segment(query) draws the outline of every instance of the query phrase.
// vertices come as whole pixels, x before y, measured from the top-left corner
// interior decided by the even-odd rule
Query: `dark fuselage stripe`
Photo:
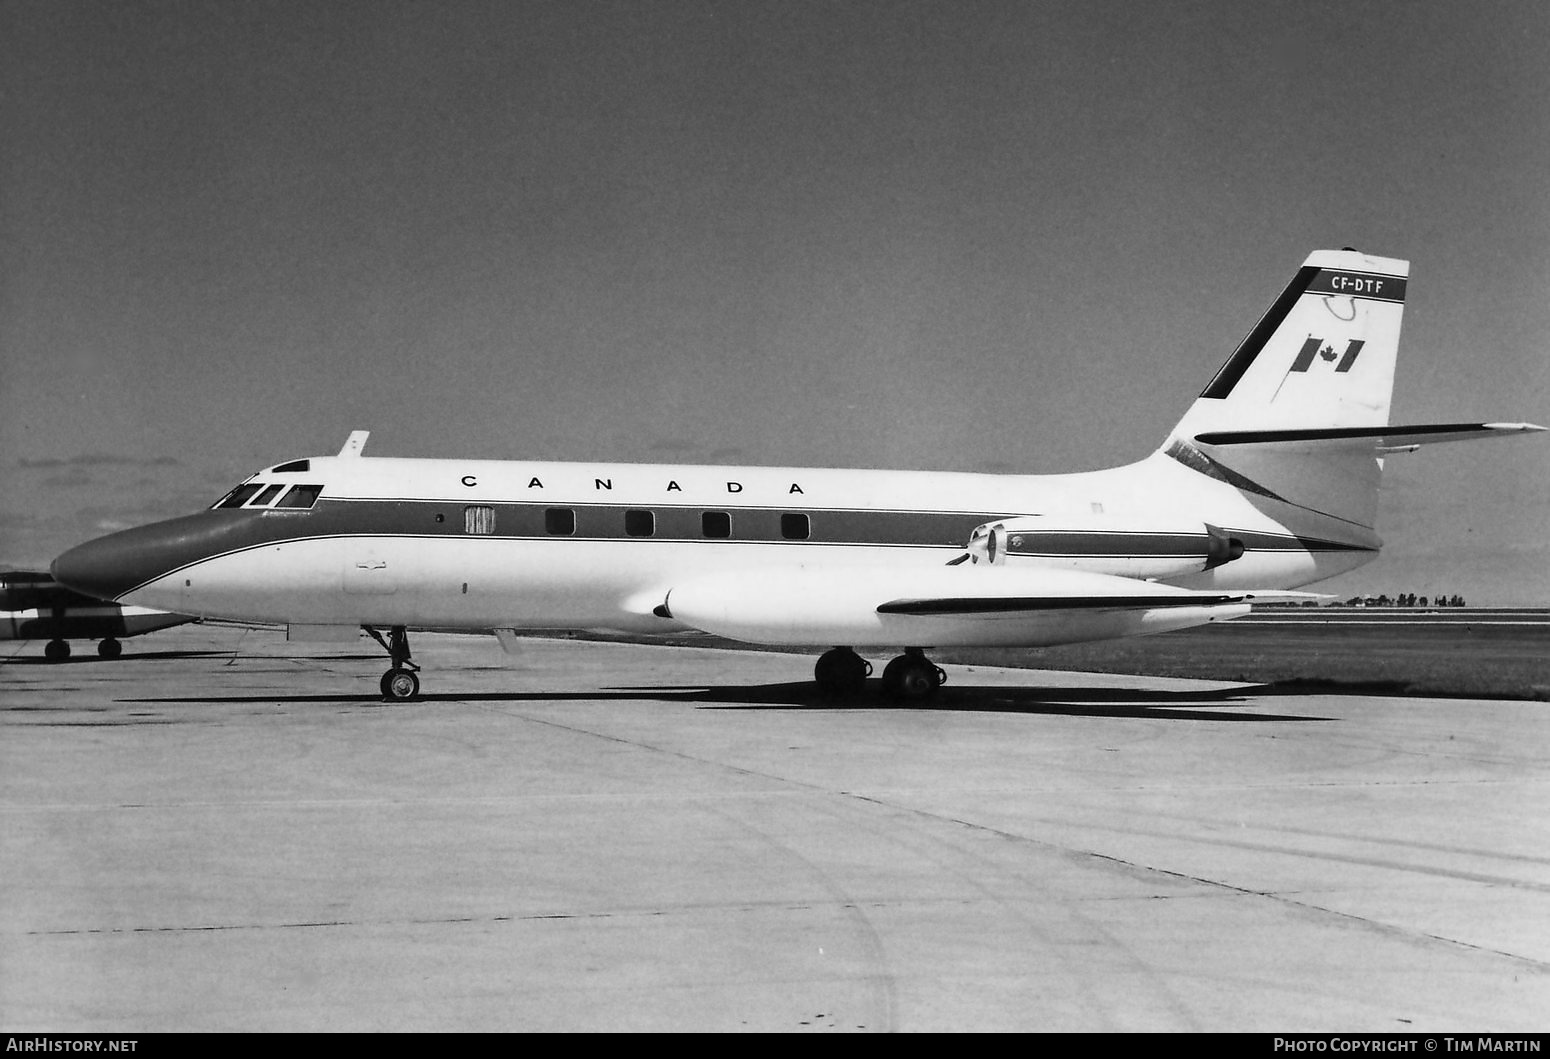
[[[368,500],[325,496],[308,516],[325,522],[328,534],[463,536],[485,535],[519,539],[620,539],[776,543],[857,544],[885,546],[963,547],[974,528],[985,523],[1016,516],[1003,512],[934,512],[807,508],[800,505],[781,507],[543,502],[481,502],[466,500]],[[626,533],[626,511],[649,511],[654,515],[654,532],[642,537]],[[465,508],[489,508],[493,513],[487,534],[465,534]],[[730,537],[705,537],[701,516],[708,512],[725,513],[730,517]],[[556,535],[547,529],[547,511],[562,510],[574,512],[574,532]],[[783,515],[806,515],[808,536],[796,540],[785,534]],[[296,517],[277,513],[275,519]]]
[[[1091,530],[1087,531],[1026,531],[1012,534],[1007,546],[1008,554],[1046,557],[1193,558],[1210,556],[1211,537],[1204,532],[1197,534]],[[1241,541],[1246,551],[1362,551],[1371,549],[1356,545],[1311,538],[1271,534],[1253,531],[1225,529],[1222,535]]]
[[[335,500],[302,514],[278,514],[262,519],[290,528],[299,520],[311,523],[306,534],[285,533],[264,537],[264,543],[300,536],[346,536],[493,537],[505,539],[640,540],[716,543],[754,543],[963,548],[973,530],[983,524],[1024,516],[978,512],[953,513],[849,509],[701,507],[543,503],[470,504],[463,501]],[[1060,540],[1056,554],[1153,556],[1161,554],[1204,555],[1208,535],[1150,533],[1143,531],[1097,530],[1088,531],[1032,530],[1011,535],[1027,537],[1026,545],[1046,554],[1039,541]],[[1366,551],[1365,546],[1313,538],[1225,528],[1221,531],[1258,551]],[[466,533],[464,507],[486,507],[495,511],[490,533]],[[731,537],[704,537],[701,516],[708,511],[730,514]],[[575,512],[574,533],[554,535],[546,529],[546,512],[552,508]],[[652,511],[655,531],[647,536],[633,536],[626,531],[626,511]],[[782,515],[807,515],[810,536],[796,541],[783,535]]]
[[[262,548],[313,540],[384,537],[442,540],[640,542],[807,547],[893,547],[963,551],[973,529],[987,523],[1018,516],[985,512],[925,512],[786,508],[686,507],[544,503],[471,504],[466,501],[343,500],[324,497],[311,510],[276,512],[247,509],[218,509],[114,535],[116,555],[109,564],[123,577],[124,593],[208,560]],[[1275,552],[1373,550],[1360,545],[1225,528],[1220,532],[1240,539],[1251,550]],[[706,511],[727,512],[731,520],[731,537],[704,537],[701,516]],[[553,535],[546,530],[545,512],[554,507],[574,511],[574,533]],[[627,532],[626,511],[650,511],[654,515],[652,536],[634,536]],[[783,515],[804,514],[809,536],[791,540],[783,531]],[[1102,555],[1155,558],[1159,552],[1104,550]],[[1185,554],[1206,559],[1205,537]],[[493,510],[465,521],[465,507]],[[1074,549],[1087,534],[1071,534],[1069,543]],[[1158,548],[1166,535],[1144,535]],[[1178,554],[1179,544],[1172,543],[1168,554]]]
[[[731,509],[732,537],[701,537],[701,512],[722,509],[641,507],[616,505],[503,504],[477,505],[430,501],[331,501],[305,512],[210,512],[228,523],[221,531],[202,538],[202,547],[183,556],[159,577],[212,558],[270,546],[316,540],[373,537],[472,540],[691,542],[699,544],[962,549],[974,527],[1009,517],[982,513],[931,513],[808,509],[810,536],[796,541],[782,536],[780,516],[791,509]],[[1112,558],[1207,557],[1208,535],[1102,531],[1082,532],[1028,531],[1024,545],[1010,547],[1011,554]],[[1249,551],[1273,552],[1372,550],[1354,544],[1225,528],[1221,532],[1241,540]],[[575,533],[551,534],[545,528],[545,510],[564,506],[575,512]],[[469,533],[465,529],[464,506],[493,507],[492,532]],[[627,534],[625,511],[652,510],[657,531],[648,537]]]

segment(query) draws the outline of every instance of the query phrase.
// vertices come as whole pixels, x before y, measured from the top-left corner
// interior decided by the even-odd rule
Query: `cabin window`
[[[545,531],[551,535],[559,535],[566,536],[575,534],[576,524],[575,513],[573,509],[549,508],[545,510]]]
[[[783,539],[792,540],[808,540],[810,535],[810,523],[808,515],[800,513],[786,513],[781,515],[781,531]]]
[[[496,512],[494,507],[482,505],[471,505],[465,507],[465,532],[471,534],[481,534],[485,535],[494,534],[496,525]]]
[[[279,501],[274,507],[282,509],[310,509],[315,503],[323,489],[323,485],[298,485],[291,488]]]
[[[251,506],[263,506],[272,502],[285,487],[281,484],[271,484],[263,489],[251,502]]]
[[[262,482],[238,486],[234,489],[215,505],[215,508],[237,508],[243,505],[263,487]]]
[[[273,468],[271,473],[279,473],[306,472],[310,470],[310,459],[302,459],[279,465]]]
[[[649,510],[625,510],[625,530],[627,535],[633,537],[649,537],[654,534],[655,522],[655,517],[653,512]]]
[[[725,539],[731,537],[731,517],[728,512],[718,511],[707,511],[702,513],[702,533],[705,538]]]

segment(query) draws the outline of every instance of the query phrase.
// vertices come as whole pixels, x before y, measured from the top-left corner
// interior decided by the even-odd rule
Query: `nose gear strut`
[[[381,677],[380,686],[384,701],[409,701],[417,698],[421,689],[417,672],[421,668],[410,660],[411,655],[406,628],[402,626],[392,626],[387,639],[375,628],[369,625],[363,627],[389,654],[393,666]]]

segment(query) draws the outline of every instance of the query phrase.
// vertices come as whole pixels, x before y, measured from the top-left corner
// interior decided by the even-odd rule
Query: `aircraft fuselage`
[[[587,628],[669,633],[684,626],[656,612],[671,589],[709,576],[776,569],[786,578],[816,577],[814,593],[868,570],[887,569],[910,582],[960,556],[976,527],[1010,518],[1036,519],[1054,549],[1011,551],[1007,566],[1119,575],[1192,588],[1290,587],[1333,575],[1372,557],[1379,542],[1368,533],[1332,524],[1324,537],[1297,532],[1241,497],[1164,457],[1108,471],[1049,476],[854,470],[320,457],[259,473],[246,482],[247,501],[115,535],[116,547],[97,556],[114,599],[208,617],[264,622],[464,629]],[[1245,546],[1240,559],[1208,570],[1207,516]],[[288,490],[299,485],[319,487],[309,507],[283,507]],[[824,628],[802,632],[800,642],[824,642]]]

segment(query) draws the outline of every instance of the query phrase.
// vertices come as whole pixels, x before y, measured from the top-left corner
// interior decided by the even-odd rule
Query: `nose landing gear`
[[[384,638],[378,630],[370,626],[364,626],[366,632],[388,651],[393,666],[382,676],[379,684],[384,701],[410,701],[419,697],[420,685],[417,673],[420,667],[411,661],[406,628],[402,626],[391,627],[388,638]]]

